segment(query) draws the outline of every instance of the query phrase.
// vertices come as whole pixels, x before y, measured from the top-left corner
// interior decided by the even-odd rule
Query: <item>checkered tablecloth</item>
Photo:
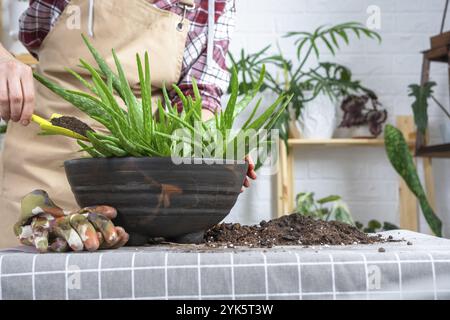
[[[450,241],[405,231],[388,233],[414,243],[408,246],[406,242],[376,245],[337,247],[286,247],[262,250],[222,249],[213,251],[192,246],[133,248],[93,253],[50,254],[40,255],[32,252],[0,251],[0,298],[5,299],[412,299],[450,299]],[[378,252],[380,247],[385,249],[384,253]]]

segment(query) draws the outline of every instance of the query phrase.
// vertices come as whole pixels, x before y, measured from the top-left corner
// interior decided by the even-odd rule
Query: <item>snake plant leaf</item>
[[[425,135],[428,124],[428,111],[427,113],[428,105],[428,99],[432,96],[433,92],[433,88],[437,84],[434,82],[428,82],[421,86],[414,84],[409,86],[410,90],[409,96],[416,98],[412,106],[413,111],[414,115],[414,119],[419,132]]]
[[[441,221],[434,212],[427,199],[427,197],[419,178],[411,155],[407,144],[400,130],[391,125],[387,125],[385,129],[385,145],[388,158],[396,171],[403,179],[411,191],[416,196],[419,201],[422,211],[427,222],[434,234],[440,237],[442,236],[442,223]]]

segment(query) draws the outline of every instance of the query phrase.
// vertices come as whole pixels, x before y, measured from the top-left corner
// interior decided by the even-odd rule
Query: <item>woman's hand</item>
[[[32,69],[26,65],[17,60],[12,56],[0,45],[0,116],[6,121],[11,120],[15,122],[19,122],[26,127],[30,122],[31,117],[34,111],[35,103],[35,93]]]
[[[255,171],[255,165],[253,159],[250,157],[252,156],[247,156],[245,159],[248,164],[249,164],[247,174],[244,181],[244,186],[241,190],[242,193],[245,189],[250,187],[250,179],[255,180],[257,179],[257,175]]]

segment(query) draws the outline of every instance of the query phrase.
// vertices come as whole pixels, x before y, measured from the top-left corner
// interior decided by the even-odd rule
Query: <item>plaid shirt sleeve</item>
[[[213,50],[213,65],[207,65],[208,13],[208,0],[195,0],[196,10],[188,11],[187,18],[192,22],[188,35],[183,60],[181,75],[178,85],[185,95],[193,95],[192,84],[192,77],[197,80],[204,108],[213,111],[220,109],[220,100],[223,93],[227,88],[229,81],[229,76],[225,62],[231,34],[234,28],[234,0],[216,0],[215,24]],[[64,9],[69,4],[71,0],[30,0],[30,6],[20,18],[20,39],[26,48],[37,57],[38,51],[43,41],[54,25]],[[178,1],[170,0],[157,0],[153,3],[158,8],[181,14],[182,10],[178,5]],[[171,101],[181,107],[181,102],[174,91],[170,91]]]
[[[20,19],[20,31],[19,36],[21,41],[24,45],[33,55],[37,57],[37,52],[43,41],[66,6],[69,4],[70,0],[30,0],[30,6],[23,14]]]
[[[221,108],[221,96],[227,89],[229,81],[229,75],[226,64],[226,56],[228,51],[231,35],[234,29],[234,0],[226,0],[216,1],[216,8],[214,38],[213,61],[212,65],[207,65],[208,27],[208,1],[196,1],[197,9],[188,17],[192,23],[189,33],[183,61],[183,69],[180,81],[178,85],[185,95],[189,95],[193,96],[192,83],[192,78],[196,78],[203,103],[203,108],[215,112]],[[172,92],[173,101],[181,107],[181,103],[174,92]]]

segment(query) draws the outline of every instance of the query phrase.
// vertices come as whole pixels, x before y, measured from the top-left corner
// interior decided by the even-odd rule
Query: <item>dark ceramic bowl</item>
[[[65,169],[67,177],[79,206],[107,205],[115,207],[118,211],[118,218],[113,222],[123,227],[130,235],[130,245],[144,245],[149,238],[162,237],[175,242],[198,242],[206,230],[223,220],[230,212],[237,200],[245,177],[248,165],[244,163],[222,164],[207,164],[203,161],[199,164],[174,164],[171,158],[113,158],[109,159],[81,159],[65,161]]]

